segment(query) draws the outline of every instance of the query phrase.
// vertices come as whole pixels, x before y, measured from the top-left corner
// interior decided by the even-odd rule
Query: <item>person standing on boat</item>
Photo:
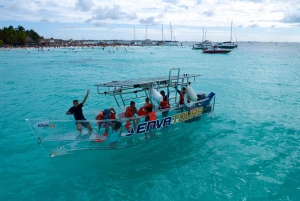
[[[74,106],[69,109],[66,113],[68,115],[74,115],[76,122],[75,121],[77,129],[80,133],[80,137],[82,133],[82,126],[88,128],[89,132],[89,134],[90,136],[92,132],[92,128],[90,124],[85,118],[82,111],[82,108],[88,97],[89,93],[89,89],[88,88],[87,93],[83,100],[80,104],[78,104],[78,100],[73,100],[73,104]]]
[[[179,99],[179,106],[185,105],[184,104],[184,97],[187,92],[186,91],[186,87],[182,87],[182,91],[178,90],[176,85],[175,87],[176,91],[180,94]],[[181,107],[180,110],[182,113],[184,111],[184,107]]]
[[[167,116],[169,111],[168,110],[170,106],[168,96],[165,95],[165,91],[163,90],[161,90],[160,93],[162,95],[163,99],[160,103],[160,106],[162,110],[164,110],[162,113],[162,118],[166,117]]]
[[[178,90],[176,85],[175,87],[176,91],[180,94],[179,100],[179,104],[182,105],[184,104],[184,96],[187,92],[186,91],[186,87],[182,87],[182,91]]]
[[[131,119],[133,123],[134,128],[135,130],[138,122],[138,119],[132,119],[136,116],[134,115],[139,113],[138,112],[135,106],[135,102],[133,101],[131,101],[130,104],[131,105],[127,107],[125,112],[125,116],[126,118],[130,118]],[[128,128],[129,128],[130,124],[130,120],[128,121],[127,122],[125,126]]]

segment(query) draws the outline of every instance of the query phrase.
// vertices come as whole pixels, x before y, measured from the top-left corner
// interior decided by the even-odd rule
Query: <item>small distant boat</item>
[[[235,42],[228,41],[226,42],[219,43],[216,45],[220,48],[228,49],[232,49],[237,47],[237,44],[233,43]]]
[[[165,41],[163,44],[163,46],[178,46],[178,45],[177,41]]]
[[[215,46],[211,46],[213,47],[204,48],[203,51],[202,49],[203,53],[216,54],[226,54],[232,51],[228,49],[221,49]]]
[[[207,48],[211,46],[212,46],[211,42],[207,40],[203,41],[202,43],[194,44],[192,49],[195,50]]]
[[[212,46],[211,42],[208,40],[206,40],[206,31],[204,34],[204,30],[203,28],[202,42],[200,43],[194,44],[192,49],[195,50],[197,50],[205,48]]]
[[[230,49],[237,48],[238,44],[237,43],[237,38],[236,38],[236,42],[232,42],[232,33],[233,21],[231,21],[231,32],[230,41],[222,42],[217,44],[217,45],[219,48]],[[236,33],[235,32],[235,37],[236,37]]]

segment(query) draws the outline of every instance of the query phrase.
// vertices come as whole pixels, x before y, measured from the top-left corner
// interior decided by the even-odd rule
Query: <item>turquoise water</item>
[[[1,108],[0,175],[0,200],[248,200],[300,200],[300,159],[299,152],[300,140],[299,133],[300,75],[299,64],[300,44],[294,43],[241,43],[238,48],[227,55],[208,55],[193,50],[185,43],[184,48],[174,47],[129,47],[117,49],[77,49],[77,52],[66,49],[52,49],[42,52],[36,49],[24,50],[0,50],[0,86]],[[216,118],[206,118],[198,125],[192,125],[182,131],[131,149],[115,151],[81,151],[53,158],[47,158],[26,123],[25,118],[48,117],[67,119],[65,113],[72,105],[72,99],[83,99],[87,89],[92,90],[84,108],[85,113],[111,106],[117,107],[112,98],[98,95],[94,84],[107,81],[168,75],[170,67],[181,67],[181,73],[199,73],[203,75],[192,86],[196,92],[215,92],[217,96],[215,112]],[[85,116],[89,119],[94,117],[90,115]]]

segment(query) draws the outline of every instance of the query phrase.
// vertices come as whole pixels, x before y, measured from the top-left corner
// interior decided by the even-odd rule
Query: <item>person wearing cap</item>
[[[100,111],[99,115],[98,115],[94,118],[97,120],[101,120],[116,119],[116,113],[114,109],[115,108],[108,108],[110,109],[105,109],[102,111]],[[97,122],[99,126],[99,130],[100,130],[101,126],[105,128],[105,131],[103,135],[107,137],[108,133],[109,126],[113,127],[115,125],[111,122]]]
[[[93,134],[92,133],[92,128],[89,122],[87,121],[86,120],[83,114],[82,108],[84,105],[88,97],[89,93],[89,89],[88,88],[87,93],[83,100],[80,104],[78,104],[78,100],[73,100],[73,107],[72,107],[65,113],[68,115],[74,115],[76,125],[77,129],[79,132],[80,133],[78,137],[80,137],[82,133],[82,126],[88,128],[89,132],[89,135]]]
[[[162,113],[162,117],[166,117],[168,114],[168,110],[166,109],[169,109],[170,105],[169,103],[168,96],[165,95],[165,91],[163,90],[161,90],[160,93],[162,95],[163,99],[160,103],[160,106],[162,110],[164,110]]]

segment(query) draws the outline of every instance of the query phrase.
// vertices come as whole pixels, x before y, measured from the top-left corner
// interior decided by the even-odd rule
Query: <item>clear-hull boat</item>
[[[207,95],[203,93],[196,94],[191,87],[191,83],[192,85],[201,74],[186,74],[180,75],[180,69],[174,68],[170,70],[168,77],[159,77],[120,81],[115,81],[96,84],[98,94],[104,97],[110,96],[116,103],[119,108],[115,108],[117,118],[106,120],[86,120],[91,124],[94,129],[93,133],[89,134],[87,130],[80,135],[76,129],[74,120],[61,120],[52,118],[38,119],[26,119],[38,142],[44,150],[47,156],[51,157],[71,153],[78,150],[113,150],[122,149],[144,144],[156,139],[172,134],[185,132],[184,127],[194,124],[200,124],[200,119],[209,116],[214,116],[215,94],[212,92]],[[130,101],[135,100],[137,109],[142,108],[145,98],[149,98],[157,117],[156,120],[145,122],[145,116],[143,115],[130,118],[124,118],[125,111]],[[113,131],[112,127],[109,127],[108,136],[101,135],[106,129],[98,125],[114,123],[122,122],[122,131],[116,144],[112,145],[110,140]],[[159,90],[165,90],[169,97],[170,107],[167,109],[161,109],[160,102]],[[190,88],[184,96],[184,104],[179,104],[179,96],[174,87],[178,88],[183,87]],[[100,110],[106,108],[99,108],[99,110],[94,112],[95,117],[99,114]],[[173,71],[178,71],[175,76],[171,75]],[[150,129],[153,134],[153,136],[150,135]]]

